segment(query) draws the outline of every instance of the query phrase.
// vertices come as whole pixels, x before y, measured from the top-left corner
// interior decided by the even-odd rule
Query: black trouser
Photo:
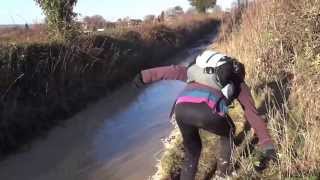
[[[181,132],[183,138],[183,142],[185,149],[185,158],[181,173],[180,180],[194,180],[197,169],[199,159],[201,151],[201,140],[199,134],[199,128],[206,130],[220,136],[220,150],[218,159],[217,164],[217,169],[216,173],[222,176],[226,174],[230,165],[231,157],[233,146],[233,135],[235,127],[232,121],[229,116],[222,117],[212,112],[212,110],[204,103],[199,104],[191,103],[184,103],[175,105],[175,114],[177,123]]]

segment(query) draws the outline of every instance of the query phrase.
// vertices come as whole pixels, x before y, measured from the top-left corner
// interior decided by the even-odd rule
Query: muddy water
[[[155,171],[155,165],[162,151],[161,139],[168,135],[172,127],[167,119],[176,96],[183,88],[186,84],[175,81],[168,81],[166,82],[158,82],[139,90],[132,88],[129,84],[125,85],[116,92],[94,104],[89,105],[87,109],[79,113],[69,120],[61,127],[57,127],[50,132],[48,136],[34,142],[30,148],[24,152],[13,155],[0,162],[0,180],[117,180],[139,180],[148,179]],[[192,61],[193,58],[213,40],[213,34],[194,45],[194,47],[187,49],[169,60],[170,63],[176,63],[180,62],[185,63]]]

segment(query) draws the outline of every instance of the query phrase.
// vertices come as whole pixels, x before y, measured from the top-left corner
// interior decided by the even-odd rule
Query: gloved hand
[[[133,80],[132,83],[135,88],[140,88],[144,86],[145,84],[143,81],[141,73],[138,73]]]
[[[260,157],[259,155],[257,164],[254,165],[254,169],[258,172],[262,172],[264,170],[268,167],[270,161],[276,161],[277,159],[277,155],[276,150],[272,147],[273,148],[269,148],[265,150],[262,150],[262,152],[260,152]]]

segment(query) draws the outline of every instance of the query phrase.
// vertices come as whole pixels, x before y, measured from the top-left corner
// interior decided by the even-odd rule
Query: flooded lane
[[[11,156],[0,162],[0,179],[3,180],[116,180],[139,180],[148,179],[155,171],[156,158],[160,156],[162,149],[161,139],[167,136],[171,130],[168,116],[175,98],[185,85],[184,83],[175,81],[168,81],[155,83],[140,90],[132,88],[129,84],[125,85],[108,97],[101,99],[99,102],[89,105],[87,109],[79,113],[69,120],[64,123],[63,127],[58,127],[50,131],[49,135],[33,143],[30,149],[25,151]],[[188,63],[213,40],[213,35],[197,43],[193,48],[186,49],[167,62],[176,63],[180,62]]]

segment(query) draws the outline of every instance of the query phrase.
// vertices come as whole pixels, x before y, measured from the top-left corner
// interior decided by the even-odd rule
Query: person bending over
[[[161,80],[179,80],[187,82],[187,86],[180,94],[176,100],[173,108],[178,126],[182,135],[185,152],[184,164],[181,170],[180,180],[194,180],[202,147],[199,133],[199,129],[203,129],[220,136],[220,149],[218,156],[216,176],[221,177],[226,177],[231,171],[231,157],[234,147],[233,142],[234,140],[235,126],[232,120],[228,114],[228,107],[236,98],[243,108],[245,117],[255,132],[259,139],[259,145],[264,155],[261,164],[254,169],[261,171],[266,168],[269,161],[276,158],[276,152],[266,124],[263,119],[259,116],[249,89],[245,82],[245,66],[235,59],[211,50],[206,50],[201,54],[187,67],[180,65],[165,66],[148,69],[140,72],[133,81],[136,87],[140,87],[147,84]]]

